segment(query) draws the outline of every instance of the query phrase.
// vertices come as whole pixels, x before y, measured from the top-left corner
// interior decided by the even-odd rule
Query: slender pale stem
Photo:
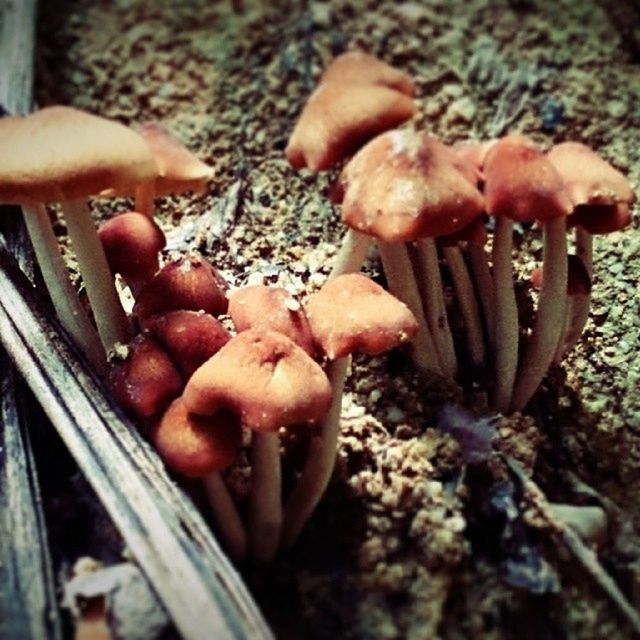
[[[59,245],[52,228],[46,209],[42,203],[41,204],[23,205],[24,219],[45,284],[61,323],[90,363],[100,375],[106,373],[106,356],[97,333],[79,299],[70,281],[68,270],[60,253]]]
[[[533,395],[547,371],[556,351],[559,338],[564,325],[564,314],[566,305],[568,268],[567,258],[566,219],[563,215],[544,221],[544,233],[543,266],[542,281],[535,324],[527,346],[523,362],[516,380],[511,406],[511,411],[521,411]]]
[[[277,432],[271,432],[263,433],[254,431],[252,436],[251,455],[251,463],[252,475],[249,512],[249,544],[252,556],[260,562],[270,562],[274,557],[279,545],[282,522],[281,471],[279,437]]]
[[[485,324],[492,353],[495,348],[495,290],[487,253],[483,246],[473,243],[469,243],[467,248],[472,275],[481,304],[485,320]]]
[[[512,244],[513,222],[505,216],[499,216],[496,221],[496,227],[493,246],[493,272],[495,296],[495,395],[494,400],[495,408],[505,414],[509,408],[518,362],[518,313],[513,280],[512,251]]]
[[[481,366],[485,360],[485,348],[480,313],[472,281],[460,250],[459,246],[443,246],[443,253],[450,271],[459,306],[465,325],[467,344],[472,363],[477,367]]]
[[[345,235],[340,249],[336,257],[329,279],[332,279],[340,275],[356,272],[360,271],[372,242],[371,237],[353,229],[348,229]]]
[[[568,295],[565,308],[563,326],[560,335],[555,353],[552,362],[554,364],[559,364],[561,361],[566,349],[565,348],[566,341],[571,331],[571,324],[574,312],[574,307],[577,295]]]
[[[114,281],[86,201],[79,200],[63,203],[62,207],[68,231],[92,308],[101,340],[108,353],[115,344],[127,342],[130,336],[130,327],[116,291]]]
[[[339,431],[343,390],[350,359],[346,357],[329,363],[326,372],[332,387],[332,404],[320,427],[319,435],[312,437],[302,473],[285,506],[281,546],[286,549],[293,546],[306,523],[324,494],[330,480],[335,464]]]
[[[247,551],[247,535],[239,513],[226,485],[219,472],[213,472],[203,478],[204,486],[221,539],[224,547],[235,562],[241,562],[245,559]]]
[[[415,366],[421,370],[442,375],[442,370],[439,363],[435,346],[431,333],[425,319],[419,292],[406,246],[402,243],[389,243],[378,241],[378,247],[390,292],[405,304],[413,314],[419,326],[418,332],[412,343],[412,356]]]
[[[416,278],[427,323],[434,341],[439,359],[444,375],[449,378],[454,378],[457,372],[457,361],[451,332],[448,320],[444,301],[443,288],[438,259],[436,244],[432,238],[425,238],[415,242],[413,254],[415,261]]]
[[[135,211],[153,219],[154,210],[155,185],[151,180],[151,182],[143,183],[137,186],[135,192]]]

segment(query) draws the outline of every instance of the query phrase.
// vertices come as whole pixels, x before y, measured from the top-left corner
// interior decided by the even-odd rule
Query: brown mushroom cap
[[[240,288],[229,293],[229,306],[228,313],[231,317],[238,332],[250,329],[269,330],[276,331],[288,337],[310,355],[314,355],[314,346],[310,328],[303,308],[284,288],[261,285]]]
[[[289,140],[286,150],[288,161],[296,169],[306,167],[315,172],[328,169],[352,153],[368,140],[385,130],[395,127],[412,117],[415,111],[413,101],[404,94],[381,86],[340,82],[322,83],[309,98]]]
[[[236,335],[215,355],[197,370],[189,381],[183,394],[184,401],[189,411],[206,415],[212,414],[223,408],[228,408],[239,414],[244,424],[259,432],[276,431],[279,427],[304,422],[317,422],[324,416],[331,402],[331,388],[328,380],[321,368],[299,347],[287,337],[272,331],[259,331],[251,329]]]
[[[411,97],[415,94],[415,88],[413,82],[407,75],[377,58],[361,51],[352,51],[338,56],[327,66],[320,79],[319,83],[336,82],[343,82],[383,86],[397,91]]]
[[[212,265],[202,258],[190,256],[179,258],[165,265],[141,291],[132,312],[137,318],[143,319],[156,314],[174,310],[202,310],[215,316],[226,312],[228,305],[226,294],[228,286],[222,277]]]
[[[454,246],[461,242],[465,242],[479,246],[484,247],[488,240],[488,233],[485,224],[485,216],[480,215],[465,227],[453,234],[445,236],[441,236],[440,240],[443,246]]]
[[[239,418],[230,411],[222,411],[210,416],[197,415],[188,412],[182,398],[178,398],[170,405],[151,432],[151,440],[161,457],[171,470],[190,477],[202,477],[216,471],[220,471],[231,465],[236,458],[242,442],[242,431]]]
[[[189,191],[200,192],[206,188],[208,182],[213,176],[213,169],[200,160],[192,153],[164,127],[156,122],[149,122],[140,126],[138,131],[150,147],[159,169],[159,175],[155,182],[154,194],[159,196]]]
[[[122,124],[68,107],[56,106],[43,109],[25,117],[0,119],[0,201],[7,203],[58,202],[75,200],[110,188],[115,195],[125,195],[132,192],[136,185],[154,180],[158,171],[153,155],[140,135]]]
[[[315,339],[329,359],[334,360],[344,357],[351,353],[358,352],[374,355],[384,352],[412,339],[418,331],[418,325],[410,310],[401,302],[367,277],[359,274],[345,274],[329,280],[320,291],[310,297],[306,306],[308,319]]]
[[[591,278],[582,260],[579,256],[572,254],[568,254],[568,269],[567,294],[571,296],[578,295],[588,295],[591,291]],[[542,289],[543,277],[543,272],[541,268],[535,268],[531,275],[531,285],[537,290]]]
[[[98,235],[105,251],[106,257],[112,272],[121,274],[125,279],[129,276],[145,275],[150,279],[158,268],[158,253],[165,247],[166,239],[163,232],[153,220],[148,217],[137,212],[126,212],[110,219],[101,224],[98,230]]]
[[[631,224],[632,218],[628,204],[623,203],[608,205],[578,205],[568,219],[568,226],[580,226],[593,235],[599,235],[611,233],[615,231],[619,231]]]
[[[421,237],[447,235],[462,229],[484,210],[483,196],[454,165],[451,150],[433,137],[408,131],[398,130],[380,135],[360,150],[345,167],[341,179],[345,186],[342,220],[352,228],[388,242],[411,241]]]
[[[484,171],[485,181],[484,190],[487,212],[494,216],[505,216],[521,222],[569,215],[572,206],[561,176],[543,152],[534,146],[532,142],[520,136],[507,136],[495,143],[487,153],[484,163]]]
[[[231,339],[231,335],[217,319],[202,311],[194,311],[179,310],[149,317],[143,321],[142,325],[163,347],[171,358],[178,366],[187,380],[194,373],[196,369],[216,353]]]
[[[153,338],[142,334],[135,337],[128,345],[128,356],[122,361],[117,361],[112,364],[109,375],[109,384],[115,398],[124,410],[141,418],[147,418],[154,415],[180,393],[182,386],[182,378],[166,353]]]

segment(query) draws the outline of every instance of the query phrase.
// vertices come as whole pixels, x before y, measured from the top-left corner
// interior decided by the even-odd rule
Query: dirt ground
[[[159,200],[157,218],[169,238],[169,252],[200,251],[236,286],[261,276],[303,298],[323,284],[345,228],[327,198],[328,176],[292,171],[282,153],[297,116],[325,64],[345,49],[361,48],[404,70],[416,81],[418,114],[408,126],[434,133],[447,142],[522,131],[544,147],[568,139],[586,142],[640,184],[640,23],[631,3],[525,0],[431,0],[423,2],[234,2],[117,0],[112,2],[41,3],[36,91],[38,105],[69,104],[132,124],[152,119],[161,121],[217,171],[208,194]],[[513,486],[496,471],[466,469],[457,443],[437,428],[437,413],[446,402],[470,403],[470,395],[451,385],[417,375],[403,353],[355,359],[348,382],[337,472],[326,498],[296,548],[265,571],[247,573],[246,579],[280,638],[408,639],[447,638],[628,638],[632,632],[582,570],[542,529],[515,527],[531,556],[514,560],[505,549],[505,531],[485,499]],[[592,315],[579,346],[547,378],[524,416],[499,422],[497,447],[535,470],[533,476],[550,500],[575,504],[599,504],[606,509],[610,526],[599,556],[634,604],[640,604],[640,507],[640,372],[639,217],[636,209],[631,229],[596,239]],[[525,323],[531,319],[530,273],[541,259],[541,237],[535,229],[520,229],[516,243],[521,311]],[[300,442],[286,441],[285,480],[290,483],[300,455]],[[96,203],[97,217],[128,208],[130,202]],[[245,469],[238,467],[229,479],[243,503]],[[364,269],[381,282],[380,264],[372,255]],[[516,495],[512,503],[522,516],[526,511]],[[523,570],[520,582],[504,567]],[[461,338],[456,307],[450,313]]]

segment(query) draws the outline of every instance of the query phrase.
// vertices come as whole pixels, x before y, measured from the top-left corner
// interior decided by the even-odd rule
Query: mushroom
[[[159,268],[158,254],[164,248],[166,241],[164,234],[151,218],[135,211],[123,213],[104,222],[98,229],[98,235],[102,244],[111,272],[120,274],[129,287],[133,296],[137,297],[141,289],[148,283]]]
[[[148,122],[141,125],[137,130],[147,143],[156,161],[159,171],[159,175],[154,181],[142,184],[137,187],[135,193],[135,210],[150,218],[153,214],[153,201],[154,197],[191,191],[199,193],[206,191],[207,182],[213,177],[213,168],[202,162],[164,127],[159,122]]]
[[[324,372],[304,351],[288,338],[276,332],[249,329],[232,338],[222,349],[195,372],[187,384],[182,396],[188,411],[203,415],[211,415],[223,408],[228,408],[239,415],[243,424],[253,431],[251,460],[252,466],[252,482],[250,504],[249,546],[254,557],[261,561],[268,561],[274,556],[279,543],[282,515],[281,478],[278,428],[296,424],[321,421],[331,403],[331,387]]]
[[[496,376],[495,405],[500,412],[521,410],[539,385],[553,358],[564,322],[567,280],[567,259],[566,218],[571,209],[570,203],[562,178],[542,152],[526,139],[518,136],[507,136],[493,145],[487,154],[484,165],[486,206],[488,214],[496,216],[497,224],[494,240],[493,262],[496,297]],[[516,378],[518,355],[518,318],[512,276],[512,219],[522,222],[540,220],[543,228],[543,284],[540,294],[535,324]]]
[[[418,330],[418,325],[409,308],[368,278],[359,274],[344,274],[326,282],[321,290],[308,299],[306,309],[314,338],[322,349],[329,361],[327,373],[332,389],[332,404],[321,425],[319,435],[312,438],[304,468],[298,482],[286,503],[281,544],[286,548],[293,544],[324,493],[329,482],[335,463],[340,422],[342,396],[351,354],[357,352],[375,355],[385,352],[411,339]]]
[[[245,529],[239,514],[221,475],[221,471],[230,466],[236,458],[242,444],[242,433],[240,421],[234,413],[225,410],[206,416],[189,413],[182,398],[176,398],[168,408],[151,431],[151,440],[158,452],[169,468],[176,472],[189,477],[201,478],[219,531],[225,547],[234,561],[241,562],[246,556],[247,542]]]
[[[123,125],[67,107],[50,107],[23,118],[11,118],[0,121],[0,201],[23,205],[28,229],[47,285],[63,325],[79,343],[89,358],[98,367],[104,368],[104,360],[89,324],[65,279],[65,270],[43,203],[62,202],[68,229],[94,314],[102,343],[108,352],[116,342],[125,342],[129,335],[128,322],[118,299],[108,265],[84,198],[108,188],[117,194],[126,192],[137,185],[155,179],[157,168],[149,149],[140,136]]]
[[[202,310],[215,316],[225,313],[228,306],[226,294],[228,286],[217,270],[208,261],[196,256],[184,256],[173,260],[162,267],[140,292],[133,309],[133,314],[140,320],[159,313],[175,310]]]

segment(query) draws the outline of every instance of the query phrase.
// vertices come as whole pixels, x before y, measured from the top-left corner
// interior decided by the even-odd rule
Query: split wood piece
[[[159,459],[130,422],[122,420],[122,413],[97,383],[94,377],[75,357],[44,306],[38,303],[33,289],[6,251],[0,247],[0,339],[42,406],[122,535],[126,546],[152,584],[180,633],[186,640],[202,640],[213,637],[223,640],[237,640],[241,638],[270,639],[272,635],[247,589],[220,549],[202,517],[166,473]]]
[[[258,451],[252,456],[259,469],[253,468],[251,510],[249,517],[249,546],[253,557],[262,562],[269,562],[276,553],[280,539],[281,515],[281,497],[278,428],[309,422],[320,422],[331,404],[331,388],[324,372],[303,350],[287,337],[276,332],[250,329],[235,336],[215,355],[197,370],[188,382],[183,394],[185,405],[190,412],[209,416],[226,407],[239,415],[244,425],[252,429]]]
[[[302,473],[286,504],[282,534],[282,546],[287,549],[293,545],[324,494],[332,474],[336,458],[343,390],[352,353],[358,352],[373,355],[385,352],[411,339],[418,329],[418,325],[409,308],[369,279],[359,274],[345,274],[327,282],[321,290],[309,298],[306,309],[314,338],[328,359],[327,373],[332,389],[332,404],[321,425],[319,434],[312,437]]]
[[[232,464],[238,455],[242,442],[242,430],[238,416],[228,411],[222,411],[210,416],[197,415],[188,412],[182,399],[178,397],[168,408],[152,430],[151,439],[155,447],[169,468],[178,473],[189,477],[200,478],[203,482],[216,525],[223,542],[223,546],[235,562],[241,562],[245,559],[247,550],[247,537],[243,523],[231,496],[220,473]]]

